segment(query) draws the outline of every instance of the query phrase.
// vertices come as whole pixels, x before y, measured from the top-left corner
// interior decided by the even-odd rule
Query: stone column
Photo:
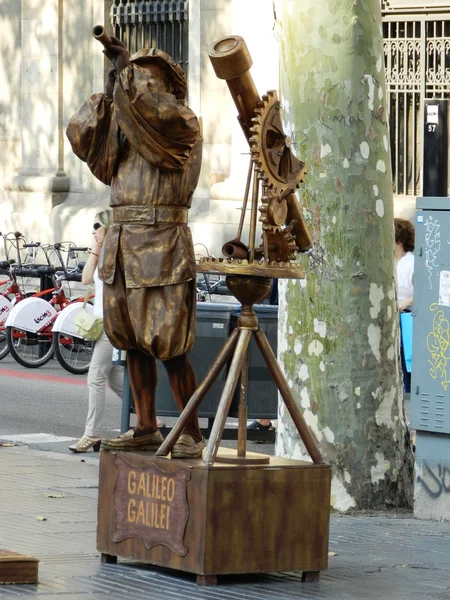
[[[62,64],[63,42],[62,36],[63,0],[30,0],[22,5],[22,54],[20,103],[21,109],[22,166],[16,179],[17,189],[33,192],[64,192],[69,190],[69,181],[64,172],[62,128]]]
[[[52,208],[63,201],[69,189],[70,182],[64,171],[63,157],[62,102],[62,16],[63,0],[28,0],[21,5],[21,46],[20,91],[16,100],[20,110],[18,118],[21,142],[21,157],[18,171],[5,186],[5,195],[12,208],[8,227],[21,230],[27,237],[47,241],[51,240],[50,220]]]
[[[4,188],[9,184],[20,164],[20,122],[18,97],[20,93],[21,36],[21,10],[20,3],[15,0],[7,0],[1,3],[1,11],[3,27],[0,39],[0,72],[1,76],[0,97],[0,201],[1,205],[0,218],[0,232],[7,233],[13,229],[10,215],[13,210],[13,204],[4,192]],[[0,260],[6,258],[3,243],[0,238]]]
[[[64,44],[63,67],[63,116],[64,170],[70,177],[70,191],[64,201],[53,210],[52,219],[55,239],[74,240],[79,245],[88,245],[92,243],[91,227],[95,213],[100,209],[107,207],[109,202],[109,188],[94,177],[85,163],[74,154],[65,133],[69,120],[83,102],[93,94],[104,91],[105,63],[102,47],[92,36],[92,28],[98,24],[103,24],[110,31],[109,12],[111,2],[107,0],[77,0],[65,9],[63,35]]]

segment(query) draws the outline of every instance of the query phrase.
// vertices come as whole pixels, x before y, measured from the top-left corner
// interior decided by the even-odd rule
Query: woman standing
[[[111,389],[121,398],[123,389],[123,367],[112,365],[112,358],[113,348],[104,330],[101,336],[95,343],[87,378],[89,394],[89,406],[84,436],[68,449],[74,453],[83,453],[92,448],[95,452],[99,450],[101,440],[100,436],[104,418],[105,400],[105,388],[107,380]],[[93,312],[94,316],[103,318],[103,282],[99,279],[97,266],[101,250],[108,228],[112,221],[112,211],[108,209],[98,213],[94,219],[93,232],[94,239],[91,252],[82,272],[82,283],[88,285],[94,282],[95,288],[95,295]]]
[[[414,253],[415,229],[412,223],[404,219],[394,218],[395,232],[395,250],[396,272],[397,294],[398,308],[399,312],[408,312],[412,309],[414,284],[413,283],[414,265]],[[410,393],[411,377],[411,373],[407,370],[404,358],[403,344],[401,344],[401,357],[403,374],[404,388],[406,393]]]
[[[394,218],[395,230],[395,249],[396,271],[397,287],[398,305],[399,313],[410,309],[413,303],[413,284],[414,262],[414,247],[415,229],[412,223],[404,219]]]

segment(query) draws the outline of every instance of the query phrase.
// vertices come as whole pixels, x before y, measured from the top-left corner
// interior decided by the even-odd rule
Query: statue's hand
[[[112,99],[113,95],[113,92],[117,73],[115,68],[113,66],[113,68],[109,70],[105,87],[105,93],[108,97]]]
[[[103,52],[112,63],[117,72],[122,71],[130,62],[129,57],[129,53],[127,49],[123,43],[117,38],[114,36],[110,36],[114,44],[104,49]]]

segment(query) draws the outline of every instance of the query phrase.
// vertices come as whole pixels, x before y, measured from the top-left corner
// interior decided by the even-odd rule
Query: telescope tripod
[[[242,307],[237,327],[231,334],[212,365],[210,370],[189,401],[175,425],[157,452],[156,456],[165,456],[169,454],[182,432],[186,424],[198,407],[230,357],[232,357],[228,375],[222,393],[214,423],[203,459],[205,466],[212,466],[215,461],[236,464],[269,464],[271,457],[263,455],[247,457],[246,450],[247,406],[246,402],[248,382],[248,351],[250,340],[254,337],[301,438],[310,456],[314,463],[324,463],[314,438],[296,404],[282,371],[263,331],[259,328],[257,316],[253,309],[253,304],[265,298],[270,288],[271,279],[266,277],[236,276],[227,276],[227,285],[241,303]],[[238,433],[238,444],[236,456],[221,456],[218,452],[220,443],[228,414],[239,378],[241,376]]]

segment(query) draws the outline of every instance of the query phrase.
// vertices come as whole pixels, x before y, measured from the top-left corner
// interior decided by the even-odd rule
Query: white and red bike
[[[62,366],[68,371],[75,374],[82,374],[88,371],[93,349],[93,343],[79,336],[74,330],[73,323],[76,314],[82,308],[83,298],[78,298],[72,301],[67,297],[62,285],[62,281],[80,281],[80,266],[73,270],[56,271],[53,266],[37,267],[38,274],[52,277],[54,286],[20,302],[12,308],[5,323],[7,344],[11,354],[18,363],[29,368],[36,368],[46,364],[54,354]],[[51,294],[50,300],[44,300],[41,296]],[[55,244],[56,251],[60,252],[61,248],[59,244]],[[86,304],[88,312],[92,311],[92,305]]]

